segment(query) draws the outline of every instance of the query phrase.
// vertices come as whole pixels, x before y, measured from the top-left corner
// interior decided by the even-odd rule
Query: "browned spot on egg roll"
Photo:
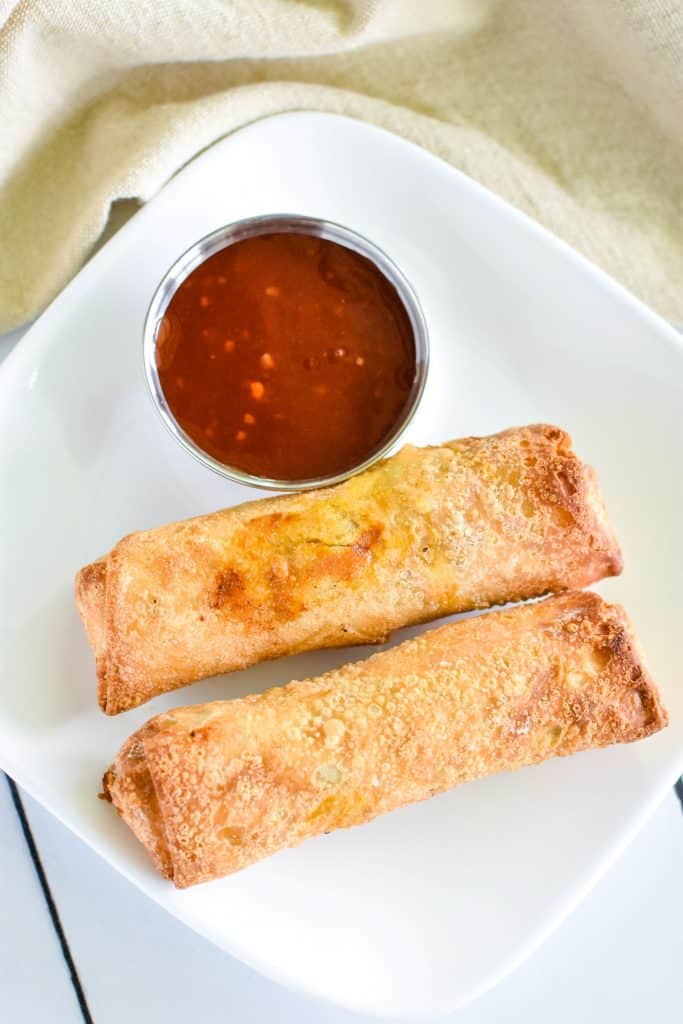
[[[513,429],[485,438],[473,437],[425,448],[405,447],[399,454],[333,488],[263,500],[125,537],[106,557],[81,570],[76,581],[77,603],[96,657],[100,706],[113,715],[191,681],[304,650],[383,641],[397,628],[450,614],[576,588],[621,571],[621,552],[605,515],[594,472],[574,454],[569,436],[557,427],[540,425]]]
[[[535,603],[456,622],[318,678],[293,682],[260,695],[175,710],[154,718],[125,743],[104,779],[104,790],[135,834],[146,846],[159,870],[181,888],[227,875],[273,853],[329,831],[367,822],[375,816],[476,778],[587,749],[640,739],[666,726],[667,716],[623,610],[588,592],[573,592]]]

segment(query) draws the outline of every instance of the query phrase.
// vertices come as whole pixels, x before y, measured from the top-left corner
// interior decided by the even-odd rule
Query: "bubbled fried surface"
[[[605,514],[593,471],[575,456],[568,435],[556,427],[539,425],[512,429],[490,437],[465,439],[423,449],[407,446],[395,456],[333,488],[263,500],[124,538],[106,558],[80,571],[77,581],[77,601],[96,658],[101,708],[113,715],[188,682],[304,650],[385,640],[394,629],[445,615],[579,587],[622,570],[620,551]]]
[[[362,823],[405,804],[418,801],[472,779],[594,747],[639,739],[665,726],[667,718],[623,610],[590,593],[573,592],[537,603],[457,622],[426,633],[395,648],[320,676],[242,699],[179,709],[153,719],[125,745],[104,781],[109,795],[125,819],[180,888],[219,877],[318,834]],[[129,751],[141,748],[155,796],[151,796]],[[149,839],[159,811],[164,829]],[[148,836],[139,821],[150,815]]]

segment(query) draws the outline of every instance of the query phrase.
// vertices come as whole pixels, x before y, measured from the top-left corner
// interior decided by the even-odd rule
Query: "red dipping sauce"
[[[178,286],[158,328],[156,356],[160,384],[174,419],[199,447],[225,465],[265,479],[292,482],[335,476],[361,464],[386,442],[405,412],[416,376],[416,346],[410,318],[395,287],[371,260],[335,242],[308,235],[273,232],[239,240],[209,257]]]

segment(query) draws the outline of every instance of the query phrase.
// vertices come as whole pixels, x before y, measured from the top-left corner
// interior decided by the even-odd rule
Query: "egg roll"
[[[422,800],[470,780],[588,749],[647,737],[667,724],[668,719],[623,609],[589,592],[570,593],[448,624],[360,662],[257,695],[174,710],[152,719],[125,743],[103,781],[105,794],[147,849],[159,871],[181,888],[219,878],[311,837],[364,822],[406,804]]]
[[[471,437],[427,448],[404,447],[398,454],[332,488],[266,499],[127,536],[106,557],[80,570],[76,584],[77,603],[96,659],[99,704],[107,714],[116,714],[189,682],[305,650],[385,641],[394,629],[447,615],[580,587],[622,570],[620,549],[605,514],[594,472],[577,458],[568,435],[557,427],[539,425],[507,430],[489,437]]]

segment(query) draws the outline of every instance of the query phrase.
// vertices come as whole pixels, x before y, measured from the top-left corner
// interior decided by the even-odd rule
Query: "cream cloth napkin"
[[[277,111],[310,109],[336,111],[379,124],[428,148],[532,215],[608,271],[664,315],[683,322],[683,4],[675,0],[227,0],[0,0],[0,217],[0,330],[37,314],[79,268],[105,226],[114,200],[148,200],[175,171],[213,141],[242,125]]]

